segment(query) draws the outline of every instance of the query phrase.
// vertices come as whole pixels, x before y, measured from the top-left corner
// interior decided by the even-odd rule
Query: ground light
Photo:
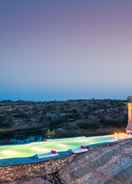
[[[127,133],[123,132],[116,132],[112,135],[116,138],[120,138],[119,139],[130,137],[129,136]]]

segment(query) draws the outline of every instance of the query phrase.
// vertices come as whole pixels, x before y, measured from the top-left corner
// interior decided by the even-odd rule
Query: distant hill
[[[112,133],[114,131],[124,130],[127,124],[127,106],[125,101],[113,100],[98,100],[92,99],[94,100],[75,100],[63,101],[41,102],[32,102],[18,101],[14,102],[10,101],[0,101],[0,138],[6,137],[10,138],[11,137],[18,137],[24,138],[30,135],[40,135],[56,137],[66,137],[86,135],[87,136],[91,135],[106,134]],[[49,132],[53,132],[52,134]]]

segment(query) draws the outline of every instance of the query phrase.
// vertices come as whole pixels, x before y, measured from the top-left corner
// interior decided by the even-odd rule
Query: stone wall
[[[12,182],[25,179],[27,178],[31,178],[42,177],[48,177],[55,174],[57,172],[66,164],[72,160],[74,156],[69,157],[71,158],[67,158],[59,160],[54,160],[46,162],[44,162],[36,164],[31,164],[15,166],[5,167],[0,167],[0,183],[3,182]]]

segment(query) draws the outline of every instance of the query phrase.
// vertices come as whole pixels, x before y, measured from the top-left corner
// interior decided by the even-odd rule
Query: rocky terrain
[[[18,101],[14,102],[10,101],[0,101],[0,140],[6,137],[7,139],[13,137],[23,139],[31,135],[41,135],[45,137],[65,137],[80,136],[85,135],[85,136],[105,134],[109,134],[115,131],[119,130],[124,130],[127,124],[127,106],[125,101],[113,100],[98,100],[92,99],[94,100],[74,100],[64,101],[42,102],[32,102]]]
[[[131,184],[132,182],[132,140],[126,140],[116,144],[99,146],[95,148],[90,148],[88,152],[81,154],[72,156],[64,159],[46,162],[38,164],[9,167],[0,168],[0,183],[3,184]]]

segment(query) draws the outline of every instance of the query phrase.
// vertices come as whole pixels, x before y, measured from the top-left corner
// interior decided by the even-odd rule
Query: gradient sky
[[[125,98],[129,95],[132,95],[132,0],[1,0],[0,3],[0,99],[10,99],[14,100],[18,99],[33,100],[53,100],[91,98]]]

